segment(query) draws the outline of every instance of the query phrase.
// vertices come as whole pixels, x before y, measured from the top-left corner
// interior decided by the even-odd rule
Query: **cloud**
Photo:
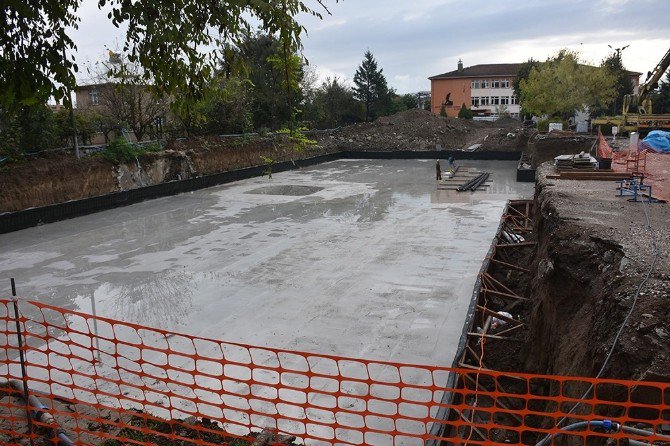
[[[319,19],[305,15],[299,16],[309,31],[304,40],[304,53],[321,79],[335,75],[351,79],[363,56],[364,51],[369,48],[375,56],[392,86],[402,93],[429,89],[429,76],[455,69],[459,57],[467,65],[488,63],[520,62],[532,57],[542,60],[564,47],[580,51],[586,60],[597,63],[611,51],[607,46],[619,47],[630,44],[622,55],[628,69],[645,72],[653,68],[670,46],[670,0],[596,0],[544,0],[540,2],[520,2],[516,0],[419,0],[396,2],[385,0],[348,0],[337,2],[326,0],[332,15]],[[80,58],[96,59],[104,52],[104,45],[113,46],[115,39],[122,41],[123,34],[109,23],[105,13],[97,11],[97,0],[86,0],[81,9],[82,23],[75,36]]]

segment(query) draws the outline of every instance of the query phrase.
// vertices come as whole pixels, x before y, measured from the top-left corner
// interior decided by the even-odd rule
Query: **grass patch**
[[[117,164],[121,162],[128,162],[133,161],[145,153],[160,152],[162,149],[158,143],[144,144],[143,145],[132,143],[124,139],[116,139],[107,145],[103,151],[99,152],[99,155],[111,162]]]

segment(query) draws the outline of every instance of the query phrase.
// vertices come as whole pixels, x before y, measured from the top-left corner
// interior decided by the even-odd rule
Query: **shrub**
[[[469,120],[473,119],[474,114],[472,110],[468,109],[465,104],[462,104],[462,106],[460,110],[459,109],[458,117],[462,119],[469,119]]]
[[[117,164],[124,161],[127,162],[135,160],[144,153],[155,152],[162,150],[160,145],[157,143],[151,143],[143,145],[132,143],[125,139],[119,138],[108,144],[102,152],[100,152],[100,156],[112,162]]]

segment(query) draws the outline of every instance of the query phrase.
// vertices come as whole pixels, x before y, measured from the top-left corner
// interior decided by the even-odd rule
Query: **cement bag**
[[[650,132],[643,140],[644,147],[660,153],[670,153],[670,132],[666,131],[655,130]]]

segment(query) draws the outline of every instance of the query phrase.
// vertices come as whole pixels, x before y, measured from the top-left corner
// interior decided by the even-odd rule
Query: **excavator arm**
[[[652,114],[652,105],[650,97],[650,93],[657,87],[659,81],[670,65],[670,48],[661,60],[656,66],[653,71],[649,72],[647,79],[640,87],[638,94],[627,95],[624,97],[623,108],[623,115],[627,116],[631,104],[635,103],[638,108],[638,114]]]

